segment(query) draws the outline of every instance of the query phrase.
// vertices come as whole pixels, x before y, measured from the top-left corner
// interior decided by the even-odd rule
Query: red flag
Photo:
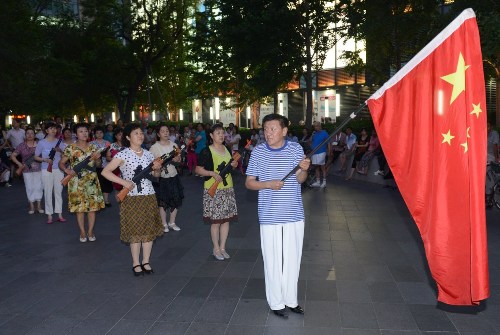
[[[438,301],[454,305],[475,305],[489,296],[489,286],[485,210],[485,179],[487,142],[485,88],[479,34],[474,12],[469,8],[459,16],[367,101],[383,150],[401,193],[418,227],[422,237],[429,266],[438,288]]]

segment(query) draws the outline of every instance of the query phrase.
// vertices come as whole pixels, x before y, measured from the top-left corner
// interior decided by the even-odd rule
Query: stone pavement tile
[[[373,234],[371,232],[364,230],[366,231],[357,231],[351,230],[350,234],[353,241],[370,241],[374,240]]]
[[[416,272],[414,268],[410,265],[388,265],[389,269],[393,276],[396,282],[418,282],[422,281],[422,275]]]
[[[304,327],[321,327],[336,328],[340,328],[340,314],[339,307],[337,302],[329,301],[316,301],[308,299],[304,307],[305,311],[304,318]]]
[[[46,317],[53,313],[55,310],[59,309],[61,305],[66,305],[79,297],[80,293],[74,292],[59,292],[57,293],[51,293],[26,309],[24,313],[28,315],[39,316]]]
[[[388,303],[403,303],[404,301],[395,282],[369,282],[368,285],[371,297],[373,302]]]
[[[184,260],[184,257],[175,264],[168,270],[167,275],[178,276],[193,276],[197,271],[204,263],[199,257],[197,261],[192,261]],[[206,255],[204,256],[208,255],[208,252],[203,254]]]
[[[255,262],[242,262],[232,259],[229,263],[222,275],[221,277],[224,278],[249,278],[254,268]]]
[[[329,264],[308,264],[307,266],[306,275],[306,279],[309,280],[328,280],[332,281],[336,279],[336,276],[334,266]],[[302,270],[302,265],[301,268]]]
[[[51,313],[51,317],[56,318],[69,318],[82,319],[87,317],[91,314],[112,297],[112,294],[80,294],[77,298],[64,305],[59,305],[58,309]]]
[[[162,277],[157,275],[143,276],[135,277],[130,271],[126,274],[120,275],[121,279],[117,281],[121,289],[117,294],[132,295],[145,295],[155,287]],[[126,283],[120,284],[121,280],[125,280]]]
[[[238,249],[236,253],[232,256],[231,261],[240,262],[255,262],[261,256],[261,252],[260,250],[252,249]]]
[[[337,266],[343,266],[341,265],[348,266],[354,266],[358,264],[358,259],[356,253],[350,252],[341,252],[335,251],[334,253],[333,251],[334,264]]]
[[[141,299],[125,314],[124,319],[133,320],[156,320],[162,313],[172,301],[175,297],[153,294],[149,293]]]
[[[330,240],[307,240],[309,241],[304,241],[304,245],[303,250],[316,251],[331,251],[332,248]],[[331,232],[326,232],[327,235]]]
[[[332,252],[330,251],[318,251],[304,250],[302,254],[302,264],[333,264],[333,259]]]
[[[179,296],[196,297],[206,297],[210,294],[214,287],[217,281],[217,278],[211,277],[193,277],[186,285],[179,294]]]
[[[147,335],[166,335],[164,334],[173,335],[184,335],[186,331],[189,327],[191,323],[185,322],[155,322],[151,329],[147,333]]]
[[[335,328],[331,328],[309,327],[304,327],[282,326],[269,326],[265,328],[264,335],[284,335],[282,334],[291,335],[340,335],[342,330]]]
[[[11,335],[9,334],[15,335],[27,333],[36,327],[43,323],[44,318],[40,316],[33,316],[20,314],[12,318],[0,326],[0,334],[5,335]]]
[[[88,316],[89,319],[100,319],[119,320],[125,315],[140,301],[143,296],[142,295],[120,294],[116,294],[107,300]]]
[[[380,331],[382,335],[420,335],[424,334],[424,333],[417,330],[410,331],[396,330],[388,330],[382,329]],[[452,335],[455,333],[448,333],[446,334]]]
[[[176,247],[174,248],[168,248],[163,252],[155,256],[163,261],[170,260],[177,260],[185,256],[190,249],[189,247]]]
[[[304,240],[310,240],[317,241],[315,240],[326,241],[330,241],[330,237],[329,230],[321,229],[308,229],[310,230],[305,230],[304,235]],[[328,225],[325,226],[329,227]]]
[[[307,300],[322,301],[338,301],[338,298],[336,285],[336,281],[328,280],[308,280],[307,282],[305,295]]]
[[[336,265],[334,266],[337,280],[347,280],[362,281],[366,279],[366,276],[361,266],[361,265],[354,263],[356,264],[346,265]]]
[[[196,322],[207,323],[221,323],[228,324],[233,314],[235,309],[238,302],[238,298],[208,298],[203,305],[195,319]]]
[[[269,307],[266,300],[262,299],[241,299],[238,303],[230,321],[230,325],[248,325],[261,326],[265,325],[269,312]]]
[[[6,285],[15,281],[19,278],[29,273],[26,271],[17,271],[15,272],[0,272],[0,288],[1,288]],[[0,259],[2,258],[4,257],[0,257]]]
[[[367,285],[365,281],[351,281],[337,280],[336,283],[338,298],[339,302],[372,302],[372,299],[370,295],[370,292]]]
[[[368,282],[391,282],[395,281],[387,266],[385,265],[362,264],[362,266],[361,266],[366,277],[365,280]]]
[[[341,322],[342,328],[350,328],[373,329],[379,329],[375,313],[373,307],[371,303],[343,302],[339,303],[341,318]]]
[[[397,284],[405,303],[410,304],[424,304],[431,305],[435,306],[436,302],[436,293],[432,289],[427,283],[419,282],[398,282]]]
[[[240,298],[247,283],[248,279],[244,278],[220,278],[217,283],[210,295],[210,298]]]
[[[207,262],[201,265],[200,267],[194,275],[194,277],[219,277],[225,270],[229,262],[225,261],[220,261],[216,262]]]
[[[351,240],[351,235],[347,228],[344,230],[339,230],[338,227],[332,227],[335,229],[332,229],[330,235],[330,239],[333,241],[347,241]]]
[[[6,314],[21,313],[38,302],[45,299],[50,296],[51,296],[51,292],[47,292],[41,291],[34,289],[28,290],[22,290],[18,291],[13,295],[0,303],[0,314]],[[1,288],[5,290],[10,288]]]
[[[16,314],[12,313],[14,314],[0,314],[0,326],[10,320],[16,316]]]
[[[72,328],[67,334],[76,335],[102,334],[107,334],[113,327],[116,323],[116,320],[94,319],[87,319],[83,320]]]
[[[264,279],[265,275],[264,274],[263,260],[261,259],[259,259],[255,264],[253,268],[252,272],[250,276],[251,279]]]
[[[339,241],[335,241],[332,243],[333,251],[334,252],[347,252],[347,253],[356,251],[355,250],[355,246],[352,240],[343,240]]]
[[[159,276],[161,279],[157,282],[155,286],[151,288],[148,292],[148,294],[156,295],[171,296],[177,296],[179,293],[189,281],[191,279],[188,277],[181,277],[170,275]]]
[[[266,299],[265,290],[265,283],[264,279],[256,279],[253,278],[249,279],[244,290],[241,298],[244,299]]]
[[[491,323],[489,319],[481,314],[473,314],[451,313],[446,313],[448,317],[451,321],[455,327],[460,333],[467,332],[494,333],[496,332],[495,325]],[[498,314],[496,318],[500,317]]]
[[[177,296],[163,311],[158,321],[171,322],[171,323],[180,322],[192,322],[205,302],[207,298],[197,297],[185,297]]]
[[[262,335],[264,332],[264,326],[241,325],[238,324],[234,325],[229,325],[226,330],[225,335]]]
[[[46,335],[61,334],[65,334],[68,332],[81,321],[77,319],[59,318],[54,319],[50,318],[45,320],[36,326],[27,334],[30,335]]]
[[[205,323],[193,322],[188,329],[185,334],[188,335],[224,335],[226,330],[227,326],[226,324],[214,323]]]
[[[457,330],[450,320],[445,312],[436,308],[436,306],[428,305],[410,305],[412,304],[406,306],[408,306],[418,327],[421,331],[449,331],[453,332]]]
[[[365,329],[347,328],[342,328],[342,335],[375,335],[380,334],[380,331],[379,330],[371,329]]]
[[[375,303],[374,307],[380,329],[401,330],[418,330],[416,323],[411,313],[405,304],[381,303]]]
[[[145,334],[153,325],[154,321],[150,320],[128,320],[124,319],[116,323],[113,327],[107,334],[111,335],[134,334]]]

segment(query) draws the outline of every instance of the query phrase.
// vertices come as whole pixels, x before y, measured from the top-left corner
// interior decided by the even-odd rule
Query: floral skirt
[[[163,207],[166,211],[168,209],[172,211],[178,208],[182,205],[182,199],[184,198],[183,187],[181,183],[178,175],[168,178],[160,178],[158,183],[153,183],[154,188],[156,195],[157,202],[159,207]]]
[[[155,194],[147,195],[127,196],[120,205],[120,237],[121,241],[128,243],[150,242],[156,239],[156,237],[163,235],[164,228],[160,217]]]
[[[226,189],[217,189],[213,198],[208,194],[208,190],[204,188],[203,199],[203,221],[208,224],[220,224],[231,221],[237,221],[238,218],[236,202],[234,188],[228,188]]]

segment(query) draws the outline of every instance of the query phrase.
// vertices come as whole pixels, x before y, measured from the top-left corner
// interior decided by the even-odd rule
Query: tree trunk
[[[499,91],[500,85],[500,76],[497,76],[496,79],[496,114],[496,126],[499,127],[500,127],[500,89]]]
[[[306,83],[306,112],[305,127],[311,127],[312,125],[313,101],[312,96],[312,63],[311,44],[311,40],[309,28],[309,14],[307,11],[306,18],[305,32],[304,34],[306,50],[306,73],[305,77]]]

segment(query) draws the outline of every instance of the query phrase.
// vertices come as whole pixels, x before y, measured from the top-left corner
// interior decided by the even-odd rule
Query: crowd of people
[[[245,185],[248,189],[258,191],[258,212],[267,301],[274,314],[287,319],[289,311],[300,314],[304,313],[297,300],[297,288],[304,232],[304,211],[302,203],[301,185],[312,176],[312,187],[325,187],[328,174],[335,161],[339,159],[339,169],[349,181],[354,174],[367,175],[369,163],[373,158],[378,157],[379,168],[375,175],[385,175],[387,165],[375,130],[362,129],[356,136],[350,127],[332,137],[315,121],[313,133],[304,128],[299,139],[290,129],[288,119],[278,114],[264,116],[262,130],[252,129],[248,139],[243,139],[237,126],[231,124],[226,128],[221,124],[189,124],[181,130],[179,126],[128,124],[91,125],[80,123],[65,127],[58,119],[41,124],[39,129],[23,126],[15,119],[9,132],[0,131],[0,181],[9,188],[13,179],[22,177],[28,201],[28,214],[45,214],[47,224],[67,221],[63,214],[62,187],[67,186],[69,212],[75,214],[81,243],[97,241],[95,233],[96,212],[112,206],[111,195],[114,191],[120,206],[120,239],[130,246],[133,276],[140,276],[154,273],[150,260],[154,240],[169,231],[181,231],[175,220],[184,198],[184,188],[180,176],[185,172],[203,178],[202,220],[209,225],[214,259],[223,261],[231,257],[226,248],[231,223],[239,218],[232,173],[239,173],[246,177]],[[498,133],[488,124],[488,161],[498,161]],[[310,160],[304,155],[316,148]]]

